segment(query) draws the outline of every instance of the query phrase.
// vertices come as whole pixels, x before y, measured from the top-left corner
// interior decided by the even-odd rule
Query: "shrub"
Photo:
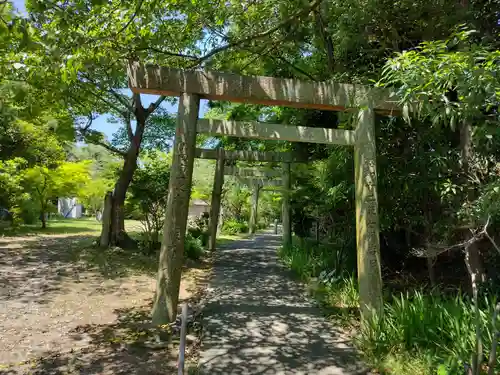
[[[244,222],[238,221],[234,219],[230,219],[225,221],[224,222],[222,228],[222,232],[229,235],[232,235],[240,233],[244,233],[248,232],[248,224]]]
[[[456,374],[463,373],[463,365],[469,362],[475,346],[475,316],[473,303],[469,298],[462,295],[452,298],[438,294],[426,295],[421,292],[412,292],[393,297],[384,306],[384,315],[380,318],[375,318],[363,326],[355,342],[370,360],[389,374],[435,374],[439,368],[439,374]],[[314,245],[303,242],[292,246],[280,248],[279,254],[284,263],[304,280],[315,280],[314,292],[326,306],[335,308],[342,315],[348,311],[348,319],[352,322],[352,311],[357,310],[359,297],[356,278],[352,275],[346,275],[345,270],[351,270],[349,257],[345,257],[335,248],[322,245]],[[494,334],[491,320],[496,302],[495,298],[484,298],[480,303],[480,318],[484,358],[488,358]],[[500,356],[497,356],[497,366],[500,366]],[[500,326],[500,317],[495,324]]]
[[[285,264],[301,278],[306,280],[312,277],[318,277],[323,272],[328,272],[339,277],[347,276],[354,273],[355,266],[346,255],[348,253],[343,248],[332,244],[315,244],[305,241],[301,241],[300,243],[287,247],[280,248],[279,254]]]
[[[188,259],[195,260],[199,260],[203,254],[203,247],[202,242],[200,238],[195,238],[189,233],[187,233],[185,239],[184,257]]]
[[[208,244],[209,234],[209,219],[208,214],[205,213],[195,218],[189,218],[187,224],[188,228],[187,230],[190,235],[194,238],[200,240],[203,247]]]
[[[40,219],[40,212],[36,204],[35,204],[31,201],[27,200],[27,201],[22,202],[20,209],[20,217],[24,223],[25,224],[31,225],[32,224],[36,224]]]
[[[355,276],[341,277],[337,276],[335,271],[329,271],[331,272],[322,271],[318,279],[319,285],[323,290],[325,295],[323,302],[331,306],[347,309],[355,309],[359,307],[359,293],[357,280]]]
[[[439,367],[447,370],[449,374],[458,373],[465,363],[469,363],[471,355],[474,351],[475,339],[475,317],[473,304],[469,299],[460,295],[454,298],[447,298],[437,295],[431,296],[425,295],[420,292],[402,294],[390,303],[385,304],[383,317],[379,319],[375,318],[365,326],[359,339],[359,345],[368,356],[374,359],[387,358],[393,353],[407,353],[409,358],[425,358],[428,373],[434,373]],[[480,315],[484,353],[484,358],[488,358],[492,340],[493,330],[491,319],[495,303],[494,299],[485,298]],[[499,357],[496,365],[500,365]]]

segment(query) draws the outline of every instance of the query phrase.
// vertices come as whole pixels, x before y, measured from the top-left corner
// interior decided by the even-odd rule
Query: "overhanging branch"
[[[143,3],[143,0],[139,0],[139,2],[135,11],[132,15],[130,19],[128,21],[115,35],[116,36],[120,34],[127,29],[139,13]]]
[[[192,60],[197,60],[201,57],[198,56],[168,51],[163,50],[155,47],[153,47],[147,46],[149,47],[144,47],[136,49],[134,50],[137,51],[151,51],[169,56],[176,57],[184,58]]]
[[[155,102],[150,104],[147,110],[148,112],[148,114],[152,114],[161,104],[166,98],[167,97],[163,95],[159,97]]]
[[[101,146],[111,152],[119,155],[123,157],[125,157],[127,153],[107,143],[100,141],[93,140],[88,142]]]
[[[215,48],[203,56],[199,57],[194,66],[198,65],[204,61],[219,53],[232,48],[240,46],[257,39],[261,39],[270,35],[277,31],[295,19],[309,13],[311,11],[318,7],[322,0],[313,0],[309,5],[309,6],[295,13],[281,22],[275,26],[263,32],[251,35],[251,36],[232,42],[230,42],[222,46]]]
[[[433,258],[443,253],[450,251],[468,247],[484,238],[488,238],[498,252],[500,253],[500,248],[494,241],[488,233],[487,230],[490,224],[491,216],[489,216],[482,230],[478,231],[472,231],[472,237],[465,241],[455,244],[451,246],[435,245],[430,245],[425,248],[412,248],[411,254],[417,257],[428,258]]]

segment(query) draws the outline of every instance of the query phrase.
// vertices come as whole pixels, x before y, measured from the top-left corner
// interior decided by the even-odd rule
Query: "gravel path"
[[[307,298],[304,288],[301,284],[291,279],[289,274],[278,262],[276,251],[281,242],[281,238],[268,232],[249,240],[236,241],[217,251],[214,262],[214,274],[211,284],[211,291],[204,313],[204,332],[200,357],[200,369],[202,374],[210,375],[227,374],[241,375],[272,374],[336,375],[351,374],[368,374],[365,368],[359,361],[345,334],[331,325],[322,315],[320,310]]]

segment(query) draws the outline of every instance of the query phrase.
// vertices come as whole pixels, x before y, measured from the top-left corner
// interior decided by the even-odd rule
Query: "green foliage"
[[[418,292],[402,294],[394,298],[392,302],[385,305],[384,315],[382,319],[375,319],[366,325],[359,339],[359,344],[369,356],[381,362],[384,358],[395,353],[406,353],[410,356],[423,357],[428,361],[426,373],[431,374],[439,367],[448,369],[451,374],[459,373],[465,363],[469,363],[471,354],[474,350],[475,340],[475,318],[474,307],[469,299],[460,295],[454,298],[444,297],[438,295],[430,296]],[[484,346],[484,353],[487,359],[491,346],[493,329],[491,319],[495,303],[494,298],[484,298],[480,314],[480,321]],[[500,358],[497,356],[497,366],[500,365]]]
[[[352,258],[348,254],[348,249],[342,247],[341,243],[321,244],[316,244],[311,241],[300,241],[300,243],[287,247],[281,247],[279,254],[285,265],[288,267],[304,280],[308,280],[312,278],[329,275],[330,280],[334,276],[341,277],[354,272],[355,263]],[[351,247],[350,251],[355,251]]]
[[[250,202],[251,192],[247,187],[241,186],[238,182],[231,178],[225,178],[224,187],[224,192],[222,206],[224,217],[224,222],[228,222],[231,218],[236,222],[240,222],[241,223],[249,219],[250,213]]]
[[[196,238],[191,235],[192,234],[188,232],[185,237],[184,254],[185,258],[188,259],[195,260],[195,261],[200,259],[204,252],[201,238]]]
[[[36,125],[32,123],[20,120],[6,123],[0,129],[0,144],[2,144],[0,151],[0,158],[5,159],[20,157],[24,159],[32,166],[36,164],[52,165],[57,163],[65,158],[65,153],[61,143],[55,134],[46,126]]]
[[[192,184],[191,199],[198,199],[203,200],[209,202],[211,197],[214,180],[215,162],[212,160],[196,159],[194,163],[193,178]]]
[[[22,181],[23,190],[31,195],[32,204],[35,205],[42,218],[42,226],[45,226],[45,214],[54,209],[52,201],[61,197],[78,197],[82,194],[82,190],[89,181],[89,162],[66,162],[59,164],[54,170],[43,166],[37,166],[23,170]]]
[[[248,232],[248,224],[245,222],[239,221],[235,219],[228,219],[223,221],[222,232],[225,234],[229,235],[233,235],[241,233],[245,233]]]
[[[197,239],[201,241],[202,246],[206,246],[208,244],[209,234],[209,214],[203,214],[199,216],[192,218],[188,218],[187,229],[188,234],[190,234],[192,238]]]
[[[148,117],[141,144],[143,150],[149,151],[154,150],[159,150],[168,153],[173,144],[172,140],[173,140],[175,133],[175,117],[162,108],[159,109],[149,117]],[[130,140],[128,135],[126,126],[122,126],[112,135],[111,144],[120,150],[125,152],[130,146]]]
[[[159,234],[163,227],[163,223],[165,218],[165,208],[167,203],[168,193],[168,186],[170,175],[170,165],[167,161],[167,156],[159,150],[146,153],[142,161],[142,166],[135,173],[134,178],[129,190],[129,195],[126,206],[130,216],[141,221],[144,228],[144,233],[147,241],[154,247],[159,243]]]
[[[86,210],[87,214],[95,214],[98,212],[102,212],[104,208],[104,198],[107,192],[112,190],[113,184],[114,186],[114,181],[106,178],[94,177],[89,182],[85,184],[80,193],[80,200]]]
[[[22,179],[21,170],[26,166],[27,162],[21,158],[16,158],[6,161],[0,161],[0,191],[2,191],[0,202],[0,206],[9,210],[12,210],[18,207],[22,202],[28,198],[22,188],[21,183]]]
[[[434,124],[444,123],[450,125],[453,130],[461,122],[482,119],[486,121],[497,121],[497,115],[495,111],[500,101],[500,79],[498,75],[498,65],[500,61],[500,52],[475,43],[471,39],[471,35],[476,32],[462,27],[448,39],[440,41],[428,41],[421,43],[418,49],[403,52],[387,62],[379,85],[384,86],[395,86],[404,109],[404,114],[409,118],[409,111],[412,107],[415,112],[423,116],[429,116]]]
[[[346,309],[348,314],[359,309],[359,295],[357,278],[353,276],[347,276],[339,277],[334,269],[333,271],[323,271],[319,274],[317,289],[315,292],[318,296],[323,294],[321,302],[328,307],[334,306],[335,308]]]

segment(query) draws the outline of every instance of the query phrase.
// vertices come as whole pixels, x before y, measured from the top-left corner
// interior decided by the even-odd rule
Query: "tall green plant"
[[[54,170],[43,166],[37,166],[24,170],[22,176],[22,184],[26,192],[29,193],[38,210],[42,224],[42,228],[46,228],[46,214],[53,208],[51,202],[57,198],[70,197],[78,197],[82,195],[82,190],[89,179],[89,161],[75,163],[69,162],[60,163]]]

